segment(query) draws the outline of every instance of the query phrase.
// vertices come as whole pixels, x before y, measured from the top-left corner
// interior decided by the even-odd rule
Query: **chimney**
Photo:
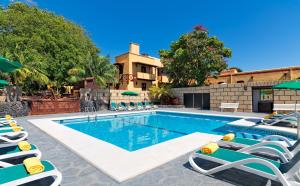
[[[140,55],[140,49],[139,44],[135,43],[130,43],[129,49],[129,53],[131,53],[135,54]]]

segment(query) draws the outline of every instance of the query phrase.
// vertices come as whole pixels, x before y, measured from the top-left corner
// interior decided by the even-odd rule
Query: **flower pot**
[[[169,104],[174,105],[178,105],[179,103],[179,98],[177,97],[173,98],[169,98]]]

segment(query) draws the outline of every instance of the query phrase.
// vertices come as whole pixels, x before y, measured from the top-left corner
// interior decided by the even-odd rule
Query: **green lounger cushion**
[[[261,143],[261,141],[251,139],[243,138],[235,138],[231,141],[230,142],[241,144],[247,145],[249,146]],[[281,152],[285,152],[281,147],[276,145],[272,145],[270,144],[271,145],[267,145],[265,146],[270,147],[276,149]]]
[[[246,159],[250,158],[254,158],[263,159],[268,161],[274,165],[278,168],[279,168],[281,164],[278,162],[271,160],[263,158],[249,154],[243,153],[222,148],[219,148],[217,151],[212,154],[205,154],[205,155],[220,159],[225,161],[232,162],[232,163],[237,161]],[[273,171],[268,167],[264,165],[256,163],[248,163],[250,164],[246,164],[246,166],[260,171],[275,175]],[[197,153],[200,154],[204,154],[200,151],[195,152]]]
[[[10,154],[15,153],[23,151],[22,150],[21,151],[17,145],[15,146],[4,147],[0,148],[0,155]],[[36,146],[31,144],[31,150],[36,150],[37,148]]]
[[[8,129],[6,130],[0,130],[0,134],[4,133],[15,132],[17,132],[12,130],[13,129]],[[23,131],[25,130],[20,130]],[[16,131],[19,132],[21,131]]]
[[[0,171],[0,184],[2,184],[13,181],[19,179],[31,176],[27,171],[24,165],[22,164],[20,164],[18,165],[5,168],[1,168]],[[47,172],[55,169],[55,168],[50,162],[46,161],[41,161],[41,162],[45,167],[44,173],[45,172]]]

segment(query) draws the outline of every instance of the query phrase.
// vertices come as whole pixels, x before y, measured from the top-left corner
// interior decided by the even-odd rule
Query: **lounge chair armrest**
[[[285,142],[286,142],[289,147],[292,146],[292,145],[289,139],[283,136],[279,135],[268,135],[270,136],[266,136],[260,139],[263,141],[265,141],[275,139],[279,139]]]

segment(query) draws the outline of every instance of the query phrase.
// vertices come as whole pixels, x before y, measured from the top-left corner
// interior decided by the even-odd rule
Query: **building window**
[[[146,73],[146,66],[141,66],[141,72]]]
[[[142,91],[146,91],[147,87],[147,84],[146,83],[142,83]]]
[[[244,81],[242,79],[241,81],[237,81],[237,83],[244,83]]]
[[[223,82],[218,82],[218,84],[226,84]]]

